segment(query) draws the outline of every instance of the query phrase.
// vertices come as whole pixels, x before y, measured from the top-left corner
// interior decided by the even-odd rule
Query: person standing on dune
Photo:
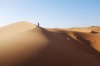
[[[40,24],[38,22],[38,28]]]

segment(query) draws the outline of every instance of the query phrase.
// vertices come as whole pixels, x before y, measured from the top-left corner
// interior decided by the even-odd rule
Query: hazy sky
[[[26,21],[31,22],[35,24],[37,24],[39,22],[42,27],[66,27],[64,28],[69,27],[79,27],[90,26],[94,25],[95,27],[95,25],[100,26],[100,0],[0,0],[0,26],[2,26],[12,23],[20,21]]]

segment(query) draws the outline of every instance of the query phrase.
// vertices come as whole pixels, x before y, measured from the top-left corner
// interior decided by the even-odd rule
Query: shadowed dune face
[[[67,29],[49,29],[38,27],[37,26],[27,22],[18,22],[20,23],[15,23],[1,28],[0,31],[0,66],[100,66],[100,43],[99,39],[100,39],[99,35],[100,35],[99,33],[95,33],[97,34],[86,32],[88,33],[73,31],[71,31]]]
[[[100,52],[100,40],[99,42],[100,37],[100,33],[75,33],[77,37],[78,36],[82,38],[88,42],[90,46],[94,48],[95,49]],[[76,38],[80,41],[82,40],[80,39]],[[84,42],[84,41],[83,40],[83,42]],[[86,42],[86,44],[87,44],[87,43]]]

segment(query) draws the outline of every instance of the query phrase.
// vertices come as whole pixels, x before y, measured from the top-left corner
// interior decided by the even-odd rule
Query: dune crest
[[[0,34],[11,33],[16,33],[25,31],[31,29],[33,29],[37,26],[31,23],[22,21],[23,22],[19,22],[5,26],[0,28]]]
[[[88,28],[81,28],[83,29],[77,28],[69,29],[55,28],[57,29],[49,28],[45,28],[39,27],[36,25],[32,24],[28,22],[20,22],[16,23],[0,28],[0,66],[100,66],[100,33],[90,33],[96,29],[93,30]]]

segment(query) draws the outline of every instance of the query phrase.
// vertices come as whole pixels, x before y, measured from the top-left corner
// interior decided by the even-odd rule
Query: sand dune
[[[80,28],[76,30],[68,29],[57,28],[55,29],[51,28],[47,28],[37,27],[36,25],[26,22],[20,22],[16,23],[0,28],[0,66],[100,66],[100,40],[99,42],[100,37],[99,28],[97,28],[96,32],[98,31],[98,33],[91,33],[91,31],[94,31],[95,29],[92,30],[92,28],[82,28],[82,30],[80,30]]]
[[[100,27],[98,26],[92,26],[87,28],[89,29],[96,32],[100,32]]]
[[[72,31],[83,32],[88,33],[92,31],[92,30],[85,28],[71,28],[67,30]]]

